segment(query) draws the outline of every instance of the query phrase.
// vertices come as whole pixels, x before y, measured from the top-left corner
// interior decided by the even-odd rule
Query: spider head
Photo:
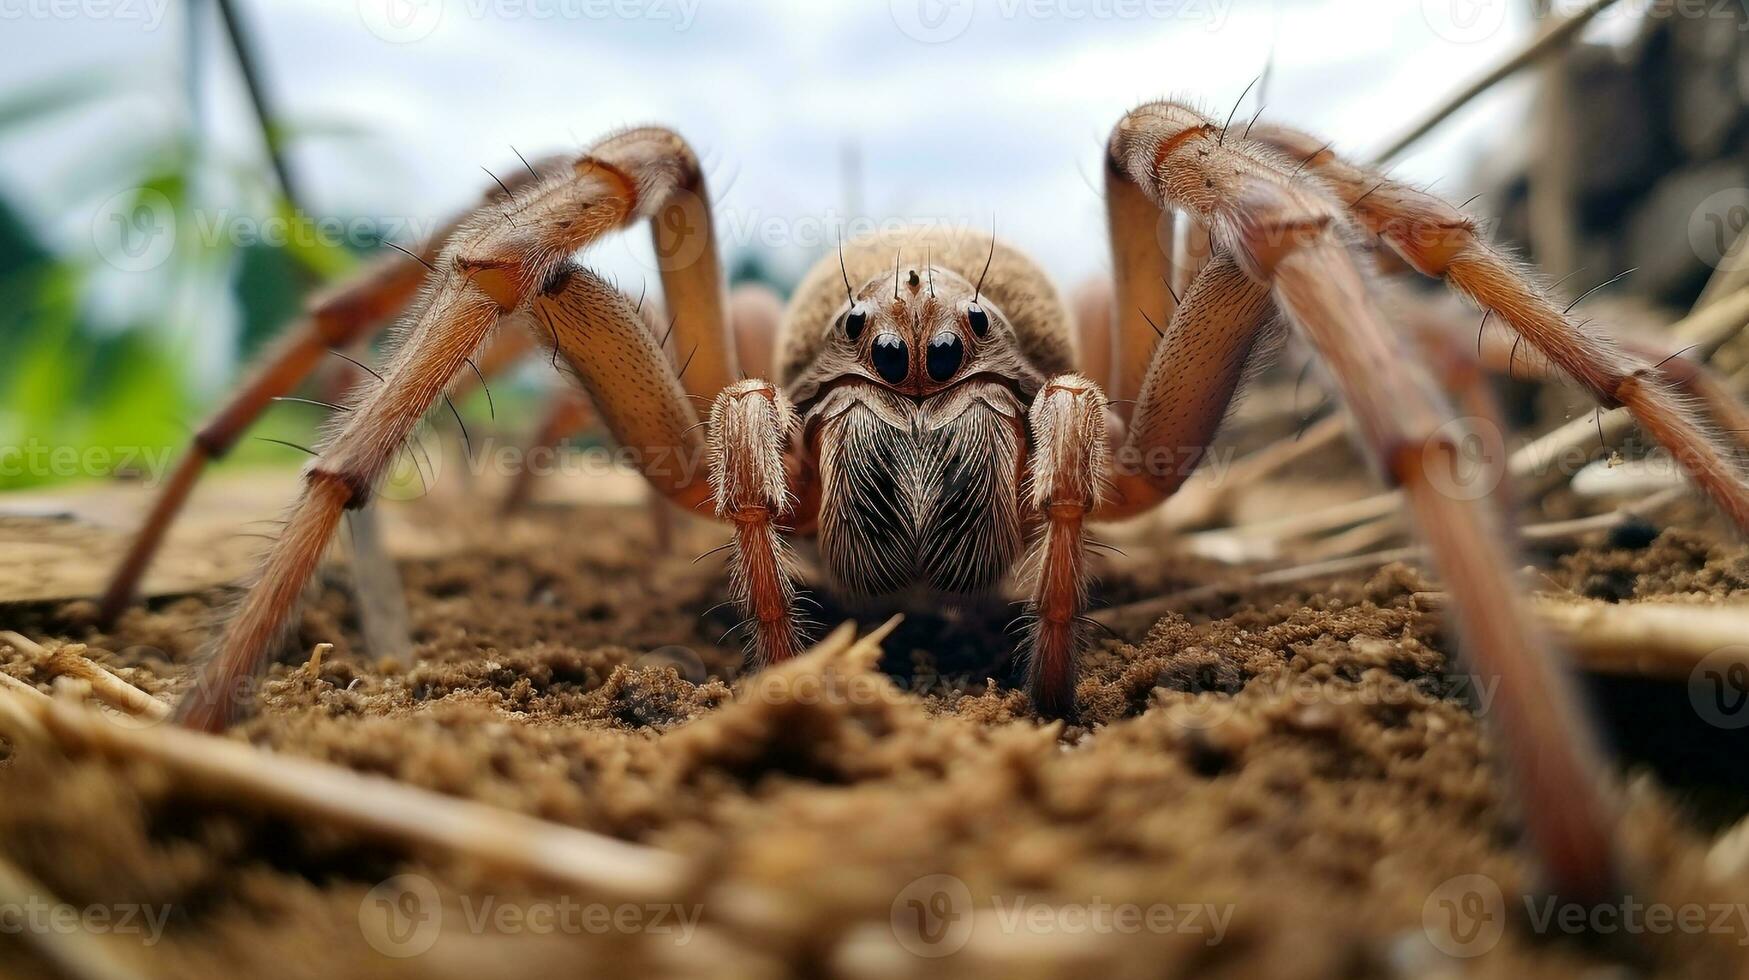
[[[992,371],[995,361],[1014,349],[1014,333],[1001,312],[970,282],[950,270],[932,266],[900,263],[893,271],[865,282],[836,313],[829,348],[857,373],[910,397],[926,397],[972,375]]]

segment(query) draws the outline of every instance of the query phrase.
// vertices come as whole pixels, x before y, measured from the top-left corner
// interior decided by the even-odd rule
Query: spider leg
[[[1567,375],[1536,351],[1514,351],[1519,337],[1509,331],[1492,329],[1492,313],[1485,315],[1487,322],[1479,324],[1472,315],[1456,315],[1449,305],[1405,297],[1388,308],[1394,319],[1407,326],[1419,345],[1442,364],[1456,365],[1460,360],[1467,366],[1498,375],[1547,381],[1565,380]],[[1650,366],[1665,383],[1705,411],[1717,423],[1723,435],[1735,435],[1735,442],[1749,449],[1749,407],[1731,393],[1730,384],[1693,353],[1706,347],[1674,349],[1657,341],[1628,336],[1616,338],[1622,349],[1640,362]],[[1482,417],[1464,405],[1459,405],[1469,417]],[[1460,391],[1456,385],[1445,384],[1447,391]],[[1480,384],[1480,379],[1466,379],[1466,383]]]
[[[99,602],[99,624],[106,629],[113,625],[137,593],[139,582],[208,463],[222,459],[275,398],[290,393],[316,370],[330,349],[343,349],[363,340],[400,313],[415,296],[441,246],[458,227],[459,219],[444,226],[420,253],[385,255],[347,281],[311,299],[304,316],[284,332],[260,360],[260,365],[202,427],[165,483],[112,575]],[[519,173],[508,182],[511,193],[534,182],[531,176]],[[503,200],[502,194],[494,189],[486,203]]]
[[[1112,386],[1112,358],[1114,342],[1115,296],[1111,281],[1101,278],[1083,281],[1071,294],[1070,303],[1077,340],[1078,365],[1082,374],[1104,387]]]
[[[1080,375],[1061,375],[1047,381],[1032,404],[1028,418],[1032,444],[1028,483],[1030,507],[1042,517],[1040,536],[1029,562],[1032,585],[1027,607],[1030,618],[1029,690],[1039,713],[1058,718],[1073,712],[1075,693],[1075,658],[1080,646],[1088,584],[1087,553],[1084,523],[1102,500],[1107,469],[1107,402],[1098,385]]]
[[[132,602],[144,573],[207,465],[224,457],[275,397],[287,394],[314,371],[331,348],[348,346],[393,315],[415,295],[425,271],[405,256],[393,256],[373,264],[359,278],[338,291],[316,300],[307,314],[276,341],[256,371],[200,429],[157,495],[146,517],[114,571],[99,602],[99,623],[107,629]]]
[[[1140,394],[1144,374],[1158,337],[1151,324],[1165,324],[1174,314],[1178,302],[1174,296],[1173,229],[1177,216],[1171,215],[1134,184],[1108,157],[1105,174],[1105,197],[1114,268],[1114,308],[1107,359],[1111,366],[1108,381],[1117,416],[1127,422],[1134,412],[1131,404]]]
[[[1464,419],[1470,421],[1458,442],[1474,471],[1470,485],[1495,487],[1492,495],[1504,529],[1515,533],[1519,499],[1511,478],[1506,421],[1487,374],[1495,369],[1485,357],[1476,355],[1469,335],[1428,328],[1421,322],[1407,330],[1416,352],[1441,390],[1446,392]]]
[[[1268,285],[1278,307],[1326,365],[1383,475],[1402,489],[1439,573],[1453,593],[1455,617],[1474,671],[1501,680],[1496,708],[1529,834],[1556,891],[1575,900],[1599,900],[1616,893],[1618,864],[1612,837],[1613,809],[1600,787],[1595,748],[1567,678],[1556,669],[1515,591],[1510,548],[1485,493],[1467,493],[1449,410],[1378,316],[1342,236],[1345,210],[1318,185],[1292,175],[1293,159],[1242,137],[1236,138],[1193,109],[1170,103],[1144,104],[1120,121],[1112,136],[1111,155],[1136,184],[1160,204],[1178,204],[1205,219],[1217,248],[1231,254],[1249,277]]]
[[[1191,284],[1150,356],[1125,437],[1112,459],[1111,489],[1098,516],[1102,520],[1119,519],[1145,511],[1172,495],[1198,467],[1235,398],[1246,371],[1261,346],[1267,346],[1275,311],[1267,287],[1245,274],[1231,257],[1222,253],[1205,265]],[[1152,326],[1142,326],[1154,338]]]
[[[409,433],[465,365],[498,322],[532,304],[558,325],[564,300],[576,292],[625,306],[640,333],[649,335],[626,300],[569,264],[567,257],[632,220],[668,214],[675,195],[689,193],[696,202],[701,182],[696,159],[680,137],[661,129],[639,129],[606,138],[563,171],[551,173],[501,205],[480,210],[451,236],[433,264],[436,270],[382,384],[367,388],[305,473],[306,487],[254,585],[226,629],[218,650],[177,708],[182,725],[209,730],[223,729],[238,708],[244,686],[265,666],[289,625],[298,600],[345,509],[363,506]],[[638,441],[649,433],[688,431],[697,418],[687,403],[665,405],[669,391],[611,387],[634,404],[609,407],[597,392],[596,404],[611,426],[624,422],[630,446],[686,448],[685,441]],[[646,473],[659,488],[682,501],[701,499],[702,479],[687,483],[688,467],[675,462],[664,475]],[[656,376],[655,367],[635,364],[643,376]],[[678,270],[685,276],[704,263],[702,259]],[[655,358],[660,352],[651,339],[643,349]]]
[[[1612,337],[1575,321],[1517,265],[1478,236],[1474,220],[1437,197],[1342,160],[1309,137],[1280,127],[1259,127],[1256,137],[1293,155],[1304,150],[1312,170],[1356,219],[1420,273],[1441,279],[1484,309],[1492,310],[1531,346],[1609,407],[1624,406],[1649,435],[1670,450],[1692,479],[1707,493],[1742,532],[1749,533],[1749,489],[1737,464],[1682,401],[1674,396],[1660,371],[1627,353]]]
[[[685,391],[703,405],[742,376],[733,339],[727,327],[727,297],[711,215],[707,189],[696,159],[687,153],[689,171],[683,184],[664,196],[651,217],[652,238],[659,266],[665,307],[672,327],[675,353],[683,364],[681,379]]]
[[[1740,447],[1749,448],[1749,406],[1731,392],[1728,382],[1701,361],[1684,355],[1683,351],[1670,351],[1643,341],[1631,339],[1623,341],[1623,347],[1643,362],[1653,365],[1653,369],[1665,382],[1692,399],[1715,421],[1723,435]]]
[[[590,426],[595,414],[587,397],[577,392],[561,391],[551,396],[545,417],[523,455],[523,465],[515,474],[501,506],[505,514],[522,508],[531,496],[538,472],[528,464],[539,454],[552,454],[563,439]],[[748,363],[763,363],[759,350],[770,354],[782,303],[765,287],[742,287],[729,294],[729,311],[739,359]],[[660,350],[666,350],[674,322],[666,320],[659,302],[641,295],[633,305]],[[618,335],[613,328],[593,334],[589,331],[565,344],[561,331],[549,322],[550,312],[542,315],[535,329],[517,334],[534,339],[548,338],[560,342],[559,349],[567,350]],[[658,551],[667,552],[672,544],[673,514],[668,501],[661,494],[650,497],[649,506]],[[584,385],[592,390],[618,384],[622,379],[616,375],[584,379]],[[575,365],[588,363],[580,350],[565,355],[581,379],[585,369]],[[642,336],[634,333],[619,338],[619,342],[643,346]],[[640,362],[649,356],[640,351],[631,361]],[[654,379],[634,379],[634,385],[647,382],[656,383]],[[679,439],[681,434],[667,433],[668,438]],[[581,316],[586,304],[570,318]],[[605,360],[612,361],[618,355],[609,355]],[[749,358],[749,344],[755,345]],[[593,360],[603,362],[598,353]]]
[[[717,397],[711,409],[710,478],[717,516],[734,524],[732,560],[734,597],[754,627],[752,649],[759,664],[768,665],[790,659],[802,650],[795,612],[796,598],[794,560],[780,534],[779,520],[795,511],[795,497],[790,490],[785,454],[799,426],[798,416],[786,396],[768,381],[753,379],[731,385]]]
[[[729,295],[729,320],[736,347],[737,357],[743,371],[751,371],[750,377],[775,377],[778,370],[777,357],[779,329],[783,314],[783,301],[771,288],[762,284],[744,284],[734,288]]]
[[[769,286],[750,284],[737,287],[729,295],[730,324],[740,364],[755,371],[755,376],[732,385],[719,394],[711,406],[710,476],[715,493],[715,513],[734,525],[731,560],[733,598],[752,627],[749,646],[756,661],[763,666],[788,659],[802,650],[802,629],[795,612],[797,600],[795,559],[783,538],[779,520],[794,524],[797,501],[789,488],[792,478],[784,463],[799,421],[788,398],[761,377],[774,376],[778,369],[777,356],[783,302]]]
[[[584,268],[569,263],[554,272],[533,302],[531,335],[556,341],[558,357],[587,393],[590,402],[619,447],[659,493],[687,507],[699,506],[707,496],[702,475],[706,442],[696,412],[670,360],[630,299],[609,283]]]
[[[1702,362],[1684,356],[1684,351],[1668,349],[1647,341],[1623,337],[1618,342],[1623,351],[1657,376],[1662,382],[1700,407],[1716,422],[1722,434],[1729,434],[1738,445],[1749,447],[1749,409],[1731,393],[1726,382]],[[1505,334],[1494,334],[1483,338],[1481,364],[1494,373],[1505,374],[1510,362],[1515,377],[1548,380],[1566,378],[1566,374],[1539,354],[1529,357],[1523,350],[1514,359],[1510,353],[1510,340]]]
[[[647,502],[659,553],[671,551],[672,522],[671,503],[690,509],[701,507],[709,490],[702,478],[707,449],[692,395],[688,394],[654,327],[649,303],[641,306],[603,280],[583,268],[568,264],[556,273],[532,306],[531,336],[554,341],[556,354],[588,394],[586,403],[580,397],[574,404],[586,417],[591,405],[622,452],[626,452],[654,491]],[[553,424],[581,427],[574,410],[555,405]]]

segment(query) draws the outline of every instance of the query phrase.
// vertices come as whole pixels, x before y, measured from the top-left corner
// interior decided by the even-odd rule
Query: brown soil
[[[1403,565],[1303,589],[1247,590],[1102,640],[1085,664],[1078,725],[1041,724],[1007,680],[1002,612],[919,613],[886,646],[885,671],[864,678],[876,697],[736,699],[740,654],[717,560],[692,561],[724,538],[704,523],[682,525],[673,552],[658,555],[650,523],[638,507],[549,507],[499,526],[456,501],[405,507],[411,527],[464,536],[462,547],[403,562],[417,644],[407,664],[362,655],[346,589],[324,582],[238,739],[701,858],[714,896],[775,894],[764,931],[730,930],[708,904],[689,943],[657,930],[574,935],[466,925],[484,899],[523,910],[592,900],[328,826],[294,823],[244,802],[193,794],[156,767],[21,751],[0,767],[0,854],[74,907],[135,903],[170,910],[161,943],[115,946],[150,976],[419,976],[959,974],[982,968],[1012,974],[1336,977],[1433,975],[1562,976],[1621,962],[1676,976],[1749,975],[1749,932],[1645,934],[1617,943],[1540,935],[1519,892],[1535,885],[1490,740],[1447,670],[1451,638],[1413,595],[1430,584]],[[1712,839],[1745,812],[1742,741],[1695,721],[1683,687],[1621,679],[1595,687],[1624,763],[1625,837],[1644,868],[1635,901],[1719,908],[1749,893],[1740,841]],[[88,601],[0,606],[0,628],[88,645],[87,654],[151,694],[174,693],[234,592],[218,589],[151,601],[109,634],[95,630]],[[1749,551],[1696,531],[1666,530],[1653,541],[1601,541],[1539,558],[1550,587],[1622,601],[1682,593],[1749,594]],[[1101,930],[1066,918],[987,939],[988,914],[964,951],[939,958],[907,953],[909,903],[933,888],[956,877],[977,909],[1167,908],[1175,927]],[[373,886],[404,873],[434,883],[444,925],[429,953],[401,959],[380,955],[360,925]],[[1505,934],[1485,957],[1446,959],[1424,926],[1457,876],[1482,875],[1501,889]],[[1114,603],[1232,575],[1130,541],[1104,593]],[[56,975],[26,943],[0,929],[0,975]],[[0,670],[51,691],[50,678],[27,655],[0,645]],[[300,669],[317,642],[335,643],[315,678]]]

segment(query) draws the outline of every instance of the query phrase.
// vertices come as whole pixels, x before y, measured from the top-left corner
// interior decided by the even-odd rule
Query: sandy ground
[[[1041,724],[1009,678],[1007,610],[920,610],[886,644],[882,664],[807,665],[863,694],[820,698],[798,684],[748,698],[719,556],[694,560],[725,539],[715,526],[683,520],[665,552],[635,491],[615,482],[501,522],[464,493],[389,508],[389,538],[406,578],[416,646],[401,658],[363,653],[340,564],[315,590],[253,716],[230,737],[679,853],[703,868],[698,900],[671,907],[616,906],[439,854],[280,815],[243,800],[193,791],[160,767],[0,746],[0,858],[37,880],[35,895],[115,920],[96,941],[145,975],[161,977],[780,975],[1389,976],[1749,975],[1749,838],[1743,737],[1697,719],[1685,685],[1622,678],[1589,681],[1618,754],[1626,840],[1644,869],[1632,901],[1678,915],[1664,930],[1607,927],[1605,940],[1568,936],[1541,902],[1519,896],[1536,885],[1475,690],[1451,669],[1452,637],[1418,594],[1435,586],[1402,564],[1299,588],[1236,588],[1159,620],[1120,625],[1085,659],[1079,722]],[[138,507],[137,491],[68,504],[13,501],[0,536],[14,552],[0,583],[0,624],[52,646],[65,640],[154,696],[173,698],[235,592],[220,585],[246,566],[250,540],[233,537],[244,521],[272,515],[291,483],[277,477],[204,489],[194,516],[153,581],[156,595],[108,634],[94,628],[88,594],[118,545],[125,507]],[[1607,535],[1534,555],[1544,590],[1629,602],[1655,597],[1749,598],[1749,553],[1691,508],[1655,535]],[[1121,602],[1236,576],[1132,533],[1104,571],[1106,602]],[[58,976],[0,905],[0,975]],[[38,657],[0,644],[0,671],[50,692],[55,684]],[[316,643],[335,644],[312,675],[303,664]]]

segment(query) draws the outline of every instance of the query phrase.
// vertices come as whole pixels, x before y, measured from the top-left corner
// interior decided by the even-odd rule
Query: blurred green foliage
[[[182,437],[174,421],[189,408],[182,374],[154,333],[143,330],[100,331],[84,313],[81,299],[87,271],[78,263],[57,259],[25,226],[13,208],[0,200],[0,396],[0,451],[13,450],[0,459],[0,490],[84,476],[110,475],[93,471],[92,462],[110,459],[113,465],[137,463],[143,450],[167,448]],[[49,453],[77,453],[77,461],[70,463]],[[109,453],[90,454],[92,447],[107,448]]]
[[[322,235],[287,234],[282,244],[254,241],[242,244],[200,227],[197,216],[217,214],[236,199],[265,199],[286,228],[307,220],[274,190],[266,165],[228,166],[201,153],[188,133],[168,133],[115,151],[89,173],[73,175],[74,192],[101,201],[118,179],[132,187],[97,211],[100,217],[153,213],[146,204],[166,204],[171,228],[146,227],[144,234],[175,234],[168,260],[134,271],[107,268],[98,229],[59,252],[42,239],[0,190],[0,491],[79,478],[162,475],[139,471],[144,464],[164,464],[185,444],[207,403],[224,390],[197,376],[195,347],[219,342],[207,321],[237,321],[236,362],[246,360],[296,316],[309,290],[352,269],[358,260],[344,245],[324,243]],[[0,100],[0,139],[20,128],[58,119],[124,90],[120,77],[91,71]],[[310,442],[320,416],[288,407],[269,412],[255,432],[291,441]],[[294,450],[255,439],[238,444],[232,462],[292,464],[302,458]],[[99,320],[91,311],[97,293],[122,287],[126,312]]]

